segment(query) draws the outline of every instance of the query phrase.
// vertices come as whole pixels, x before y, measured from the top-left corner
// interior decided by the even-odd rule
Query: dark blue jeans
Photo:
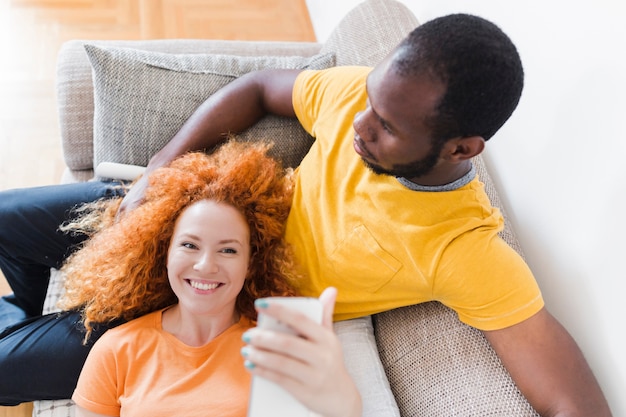
[[[84,333],[79,322],[79,314],[75,312],[56,313],[42,316],[42,310],[52,267],[59,268],[68,255],[84,240],[86,236],[67,234],[58,230],[58,226],[72,217],[72,208],[82,203],[124,194],[118,183],[100,182],[79,183],[0,191],[0,267],[14,294],[0,298],[0,405],[14,405],[35,400],[71,398],[77,379],[90,347],[82,344]],[[103,326],[94,333],[91,343],[110,326]]]

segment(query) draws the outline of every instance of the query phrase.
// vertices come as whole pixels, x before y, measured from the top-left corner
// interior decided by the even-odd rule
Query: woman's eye
[[[232,248],[225,248],[221,250],[223,251],[221,252],[231,254],[236,254],[237,252],[238,251]]]
[[[182,242],[182,246],[189,249],[194,249],[197,247],[194,244],[187,242],[183,243]]]

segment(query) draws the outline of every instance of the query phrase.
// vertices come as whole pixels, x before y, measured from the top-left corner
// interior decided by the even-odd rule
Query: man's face
[[[445,90],[444,84],[427,74],[414,77],[401,77],[391,67],[391,58],[388,58],[371,72],[367,80],[368,101],[366,109],[356,115],[353,125],[355,132],[354,147],[367,166],[376,173],[404,177],[410,180],[415,180],[428,175],[438,163],[442,145],[432,147],[430,130],[426,124],[427,117],[434,116],[436,107]]]

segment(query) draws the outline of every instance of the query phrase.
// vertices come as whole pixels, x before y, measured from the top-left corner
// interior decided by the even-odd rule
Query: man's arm
[[[177,157],[189,151],[209,150],[221,143],[232,133],[238,133],[253,125],[264,116],[270,113],[282,116],[295,117],[292,101],[292,92],[295,79],[300,70],[263,70],[246,74],[228,84],[209,98],[197,109],[165,147],[152,157],[144,174],[133,186],[131,190],[126,196],[120,208],[120,213],[133,208],[140,204],[144,194],[148,175],[151,171],[167,164]]]
[[[561,417],[582,416],[607,417],[611,416],[611,412],[599,385],[577,344],[563,326],[544,308],[522,323],[500,330],[483,332],[517,385],[533,407],[543,416],[557,416]]]

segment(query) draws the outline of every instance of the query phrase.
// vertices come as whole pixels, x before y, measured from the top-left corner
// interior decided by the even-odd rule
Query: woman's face
[[[239,211],[230,205],[209,200],[202,200],[186,208],[179,217],[176,222],[168,253],[167,264],[169,282],[179,301],[179,307],[198,315],[234,315],[236,297],[242,289],[247,272],[250,256],[250,232],[244,217]]]

